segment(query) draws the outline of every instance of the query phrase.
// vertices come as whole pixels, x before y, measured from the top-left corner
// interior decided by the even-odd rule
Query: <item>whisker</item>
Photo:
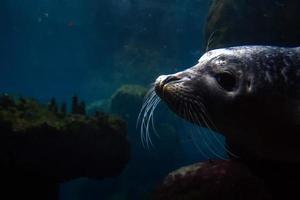
[[[137,119],[136,128],[138,127],[142,113],[143,113],[146,107],[154,96],[155,96],[155,93],[153,89],[152,92],[148,92],[145,97],[144,100],[144,102],[140,111]]]
[[[200,132],[200,135],[204,135],[205,137],[204,136],[204,141],[206,144],[210,152],[215,156],[220,159],[225,160],[227,159],[225,158],[221,155],[220,155],[218,151],[213,148],[214,146],[215,145],[211,146],[209,145],[207,141],[210,141],[208,137],[207,136],[206,132],[203,132],[201,127],[198,127],[198,132]],[[197,122],[200,126],[200,123],[201,125],[200,120],[197,116],[198,115],[194,115],[191,111],[190,113],[192,117],[193,121]],[[192,107],[190,108],[194,108],[193,106],[189,104]]]
[[[146,138],[148,142],[147,141],[148,146],[149,144],[153,147],[154,147],[149,131],[149,125],[151,120],[153,116],[154,111],[158,104],[159,104],[160,100],[159,98],[155,98],[154,103],[153,102],[152,107],[148,116],[148,118],[146,124]],[[149,149],[149,146],[148,147]]]
[[[153,101],[156,94],[155,94],[153,90],[152,92],[149,92],[148,95],[146,95],[145,101],[139,114],[137,121],[137,127],[139,123],[140,123],[140,127],[141,139],[143,147],[145,147],[145,143],[144,145],[145,139],[144,132],[145,122],[145,118],[146,118],[150,108],[151,108],[151,104]],[[143,117],[141,120],[141,116],[143,115]],[[141,122],[139,122],[140,120]]]
[[[197,121],[195,120],[193,115],[192,112],[191,107],[188,105],[187,105],[189,113],[189,114],[191,121],[197,122],[195,123],[199,124],[197,125],[193,125],[195,126],[197,131],[200,136],[200,137],[204,142],[210,152],[210,153],[214,154],[214,153],[210,147],[206,140],[206,133],[202,131],[202,130],[199,126],[197,126],[201,124],[200,123],[197,119]],[[205,135],[204,136],[204,137],[201,136]]]
[[[208,114],[208,113],[205,108],[206,107],[202,107],[204,113],[208,121],[213,127],[214,130],[218,132],[221,132],[219,131],[218,130],[216,126],[213,122]],[[238,158],[238,156],[230,151],[230,148],[226,143],[224,144],[225,146],[229,151],[228,153],[232,156],[236,158]]]
[[[156,108],[161,100],[160,99],[157,95],[155,91],[154,87],[151,87],[147,93],[144,98],[144,102],[138,116],[137,120],[136,127],[140,126],[140,134],[142,145],[143,147],[147,147],[149,150],[150,146],[154,147],[150,134],[150,122],[152,128],[157,136],[158,136],[154,123],[154,112]]]
[[[141,132],[143,141],[145,141],[147,145],[148,148],[149,146],[147,136],[147,124],[146,124],[148,120],[149,116],[149,112],[152,108],[155,101],[155,96],[156,95],[152,96],[147,105],[145,109],[144,114],[142,119],[141,128]]]
[[[207,43],[205,51],[206,52],[210,49],[210,45],[215,41],[213,41],[215,33],[219,30],[216,30],[212,32],[209,37]]]
[[[200,153],[201,154],[206,158],[204,159],[209,159],[209,155],[207,155],[207,152],[206,154],[204,150],[201,149],[203,148],[199,147],[201,146],[197,144],[195,140],[194,134],[192,131],[190,135],[191,136],[193,144]],[[202,137],[201,140],[202,142]]]
[[[194,133],[192,132],[191,131],[189,135],[191,136],[191,137],[193,144],[196,148],[205,158],[206,159],[210,158],[209,157],[201,147],[197,144],[195,140]],[[187,105],[185,101],[184,106],[185,104],[183,111],[183,115],[186,119],[190,119],[193,117],[188,113],[192,113],[191,112],[188,105]],[[201,142],[203,138],[201,137],[200,136],[201,140]],[[194,126],[196,125],[192,124],[194,128]]]
[[[200,106],[197,106],[196,109],[198,111],[201,118],[201,119],[204,123],[207,128],[207,129],[210,133],[210,136],[211,134],[213,138],[222,149],[227,153],[231,155],[235,155],[225,146],[225,144],[221,142],[219,138],[214,134],[217,134],[213,132],[209,124],[206,119],[207,115],[202,109]],[[200,109],[197,109],[198,108]]]
[[[159,139],[160,137],[156,129],[154,122],[154,113],[151,119],[151,122],[152,128],[155,134]],[[159,97],[158,98],[159,101],[153,111],[153,113],[160,102],[161,101]]]
[[[220,140],[215,134],[210,127],[210,125],[211,124],[215,127],[213,127],[217,132],[217,129],[213,123],[209,120],[208,116],[207,112],[205,112],[203,107],[199,107],[201,110],[202,115],[201,116],[202,121],[204,122],[214,139],[215,139],[222,149],[224,149],[226,152],[227,153],[232,156],[236,158],[238,158],[238,156],[237,156],[229,150],[226,144],[221,142]],[[210,124],[209,125],[208,120],[210,123]]]

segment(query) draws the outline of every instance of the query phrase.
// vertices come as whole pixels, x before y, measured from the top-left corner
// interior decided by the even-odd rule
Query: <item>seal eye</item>
[[[219,85],[224,89],[228,91],[233,91],[235,89],[237,80],[236,80],[235,76],[231,73],[227,72],[221,72],[223,73],[219,73],[216,75],[216,79]]]

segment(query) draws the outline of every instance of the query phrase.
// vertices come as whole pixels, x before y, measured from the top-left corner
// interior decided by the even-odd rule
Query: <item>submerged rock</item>
[[[87,105],[87,115],[92,116],[96,115],[97,113],[106,112],[106,113],[109,112],[110,102],[109,100],[103,99],[101,100],[95,101]]]
[[[83,115],[69,115],[63,116],[54,112],[48,111],[47,107],[40,105],[36,100],[22,99],[14,99],[5,95],[0,97],[0,176],[5,180],[13,182],[12,186],[15,191],[21,190],[32,191],[31,196],[35,193],[33,188],[29,189],[31,182],[30,180],[37,181],[35,187],[40,186],[44,184],[53,183],[51,187],[55,188],[57,183],[81,177],[101,179],[119,175],[129,160],[129,145],[126,134],[126,124],[118,118],[109,115],[103,114],[96,117],[87,117]],[[11,190],[9,183],[6,189]],[[22,182],[22,186],[17,184]]]
[[[210,8],[205,29],[205,34],[206,42],[210,49],[232,46],[243,45],[266,45],[289,46],[300,46],[300,18],[299,13],[300,2],[297,0],[280,0],[276,1],[272,0],[222,0],[214,0]]]
[[[110,111],[119,115],[126,119],[127,121],[132,122],[135,124],[139,111],[143,102],[144,96],[146,95],[147,91],[148,90],[144,87],[139,85],[123,85],[115,92],[111,99],[110,107]]]
[[[161,185],[156,191],[153,200],[221,200],[269,200],[271,198],[262,180],[256,176],[245,166],[234,161],[208,161],[203,163],[199,163],[181,168],[169,174]]]

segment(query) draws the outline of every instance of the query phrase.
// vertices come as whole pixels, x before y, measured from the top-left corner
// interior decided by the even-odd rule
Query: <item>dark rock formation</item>
[[[48,105],[48,109],[51,113],[52,112],[56,114],[58,111],[58,107],[56,101],[56,99],[54,98],[52,98],[49,103]]]
[[[203,163],[199,163],[179,169],[169,174],[160,187],[156,191],[153,199],[156,200],[228,200],[267,200],[271,198],[262,180],[254,175],[247,167],[234,161],[208,161]]]
[[[61,117],[65,117],[65,116],[67,112],[67,106],[65,102],[64,101],[61,105],[60,110],[60,114],[63,116]]]
[[[84,101],[81,101],[79,104],[79,99],[75,94],[72,98],[72,111],[71,109],[72,114],[86,115],[86,105]]]
[[[64,117],[54,112],[48,112],[47,107],[42,106],[33,100],[23,99],[16,100],[7,95],[0,96],[0,175],[1,179],[4,183],[4,187],[1,187],[1,192],[7,192],[10,196],[17,195],[23,195],[22,197],[28,199],[55,199],[58,183],[69,180],[81,177],[100,179],[119,175],[129,159],[129,146],[126,136],[126,124],[118,118],[103,114],[97,117],[88,118],[82,115],[68,115]]]
[[[214,0],[211,6],[207,21],[205,32],[206,41],[209,45],[209,49],[240,45],[266,45],[289,46],[300,46],[300,17],[299,13],[300,1],[296,0],[235,0]]]

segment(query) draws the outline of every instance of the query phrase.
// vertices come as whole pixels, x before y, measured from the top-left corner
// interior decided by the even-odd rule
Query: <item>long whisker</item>
[[[206,117],[208,122],[212,125],[213,130],[217,131],[215,132],[220,132],[216,126],[211,119],[207,111],[203,105],[202,109]],[[225,146],[229,149],[228,145],[225,143]],[[234,156],[236,155],[231,155]]]
[[[151,119],[151,122],[152,128],[155,134],[159,139],[160,137],[154,123],[154,114]],[[159,104],[158,102],[157,106]]]
[[[210,49],[210,45],[215,41],[213,41],[215,34],[218,30],[216,30],[212,32],[209,37],[207,43],[205,51],[206,52]]]
[[[205,124],[207,128],[206,130],[208,130],[211,134],[215,134],[213,133],[212,132],[207,124],[203,119],[203,114],[200,112],[199,111],[196,107],[196,109],[191,105],[195,110],[196,112],[197,110],[198,115],[195,115],[195,117],[197,121],[197,124],[198,122],[201,126],[200,117],[204,123]],[[210,138],[212,138],[206,134],[207,132],[205,131],[205,135],[207,138],[207,142],[208,140],[210,144],[211,142]],[[212,146],[212,150],[213,149],[217,152],[219,151],[215,149],[214,148],[214,143]],[[200,118],[198,116],[199,114]]]
[[[207,137],[204,137],[204,142],[206,142],[207,146],[212,154],[219,158],[223,160],[226,160],[226,158],[225,158],[221,155],[220,155],[218,151],[214,149],[214,145],[210,146],[207,141],[210,141],[206,134],[207,133],[203,134]],[[198,115],[194,114],[193,113],[192,111],[191,114],[193,121],[198,122],[196,123],[201,124],[200,119],[199,120]],[[201,135],[203,135],[202,128],[200,127],[198,127],[198,131],[199,131]],[[193,106],[189,104],[192,108],[194,108]]]
[[[211,134],[220,146],[223,149],[230,155],[237,158],[238,156],[231,152],[227,146],[226,144],[222,143],[218,137],[215,134],[212,130],[211,126],[209,125],[212,125],[214,130],[218,130],[211,120],[210,120],[206,110],[203,104],[201,102],[200,105],[202,105],[197,107],[200,108],[196,110],[200,110],[199,112],[203,114],[201,115],[200,115],[202,120],[205,124]]]
[[[151,124],[152,128],[155,134],[159,139],[160,137],[157,130],[156,129],[154,121],[154,114],[153,115],[152,113]],[[156,108],[159,104],[161,100],[158,96],[157,98],[158,100],[157,104],[153,110],[153,113],[154,113],[154,112]]]
[[[149,126],[151,119],[152,121],[154,110],[155,112],[155,108],[156,108],[160,101],[161,100],[157,97],[154,101],[153,105],[152,103],[152,109],[151,107],[150,113],[147,120],[146,129],[146,136],[148,146],[149,144],[153,147],[154,147],[150,134],[149,130]],[[149,149],[149,146],[148,147]]]
[[[192,140],[193,144],[196,148],[205,158],[206,159],[210,158],[209,157],[201,147],[196,143],[195,139],[194,134],[193,132],[189,132]],[[191,113],[189,106],[185,103],[187,102],[184,103],[183,116],[187,119],[191,118],[190,119],[193,117],[189,114]],[[201,136],[201,142],[203,138]]]
[[[145,99],[145,101],[142,107],[137,120],[137,127],[139,123],[141,123],[140,128],[141,137],[142,145],[145,146],[144,143],[145,140],[144,135],[145,119],[151,106],[151,103],[156,94],[155,95],[154,90],[150,89],[150,90],[146,96]],[[143,116],[142,120],[141,121],[141,116]]]
[[[142,141],[145,141],[147,145],[148,148],[149,146],[147,136],[147,124],[146,124],[148,120],[149,116],[149,112],[152,108],[155,102],[155,96],[156,95],[152,96],[148,103],[148,104],[145,109],[144,114],[142,119],[141,128]]]
[[[144,101],[144,102],[138,116],[136,126],[140,126],[140,134],[141,140],[143,147],[147,147],[149,150],[150,146],[154,147],[150,134],[150,122],[152,128],[157,136],[158,136],[158,134],[155,128],[154,121],[154,112],[156,108],[161,100],[160,99],[157,95],[153,86],[150,89],[145,96]]]
[[[207,116],[208,117],[207,113],[203,110],[204,108],[203,103],[202,106],[197,106],[196,109],[200,114],[200,116],[205,125],[208,129],[208,130],[211,134],[213,138],[223,150],[227,151],[225,152],[235,157],[238,157],[228,149],[225,144],[220,141],[220,140],[215,134],[212,130],[209,123],[208,122]],[[218,130],[216,129],[215,129],[213,130]],[[197,109],[198,108],[200,109]]]
[[[145,95],[144,102],[140,111],[137,119],[136,128],[137,128],[141,120],[141,116],[145,110],[145,109],[151,100],[155,95],[154,89],[151,88],[149,92]]]
[[[211,130],[212,129],[209,129],[212,133],[213,136],[216,140],[228,154],[236,158],[238,158],[238,156],[230,150],[230,149],[226,143],[223,144],[220,140]],[[216,131],[218,130],[212,121],[207,113],[208,112],[202,111],[204,112],[204,116],[207,120],[209,124],[210,123]]]

